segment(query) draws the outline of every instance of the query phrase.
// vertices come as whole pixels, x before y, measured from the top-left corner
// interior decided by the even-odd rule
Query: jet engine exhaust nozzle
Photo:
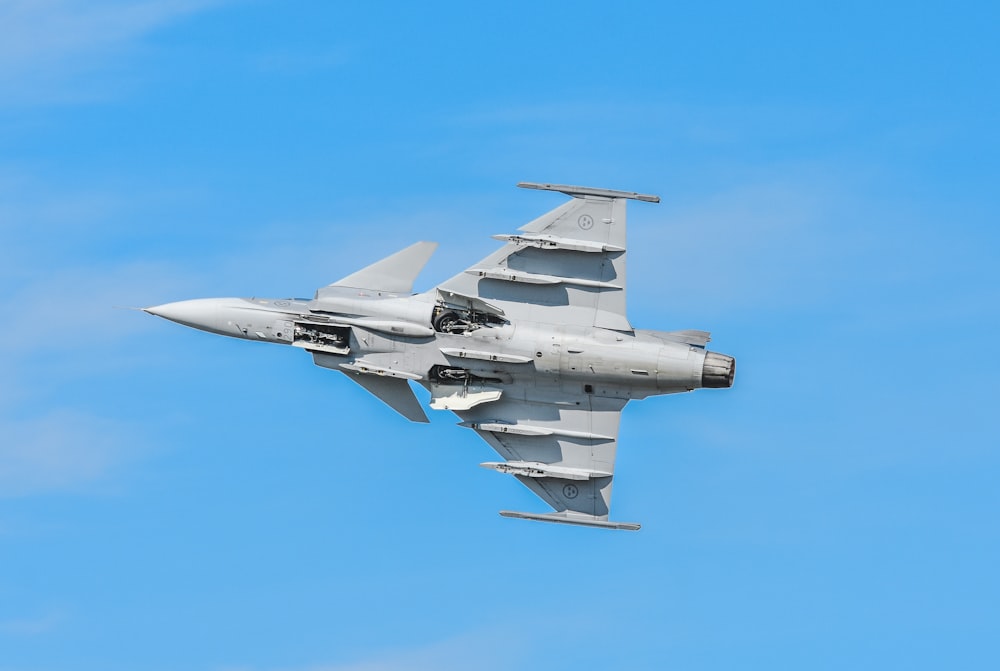
[[[707,351],[704,361],[702,375],[702,388],[730,388],[733,384],[735,373],[735,359],[730,356]]]

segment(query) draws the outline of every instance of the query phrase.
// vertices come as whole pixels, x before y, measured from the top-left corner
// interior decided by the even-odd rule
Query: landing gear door
[[[304,348],[309,351],[324,352],[335,354],[346,355],[350,352],[350,327],[328,324],[320,324],[308,322],[298,322],[293,325],[292,336],[294,340],[292,345]]]
[[[439,299],[432,315],[432,325],[436,331],[449,334],[462,335],[484,327],[496,327],[505,325],[509,323],[505,318],[502,310],[480,299],[438,289]]]

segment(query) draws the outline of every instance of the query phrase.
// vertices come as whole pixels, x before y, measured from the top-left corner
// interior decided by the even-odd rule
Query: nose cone
[[[211,332],[229,334],[222,330],[225,314],[228,309],[233,307],[235,302],[241,299],[221,298],[189,300],[174,302],[152,307],[144,308],[144,312],[190,327]]]

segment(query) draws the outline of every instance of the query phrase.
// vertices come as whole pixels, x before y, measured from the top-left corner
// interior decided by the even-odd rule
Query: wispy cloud
[[[261,72],[289,75],[304,74],[310,74],[320,71],[335,69],[342,67],[349,63],[351,59],[351,52],[345,47],[340,46],[324,49],[308,49],[302,48],[293,50],[289,49],[268,51],[257,57],[253,62]]]
[[[822,139],[837,129],[853,124],[858,115],[847,108],[758,104],[718,105],[694,104],[661,99],[607,100],[604,95],[528,103],[519,102],[503,104],[497,102],[461,109],[448,118],[452,124],[508,130],[512,128],[541,129],[556,142],[581,133],[592,135],[597,130],[619,142],[624,140],[640,142],[643,146],[662,148],[687,143],[695,144],[703,152],[716,146],[753,144],[768,139],[788,145],[789,141],[798,138]],[[632,158],[642,158],[641,152]]]
[[[26,419],[0,419],[0,496],[15,497],[57,490],[61,491],[79,489],[104,477],[127,461],[130,456],[121,423],[92,416],[73,410],[57,410],[38,417]]]
[[[182,277],[179,270],[165,265],[138,261],[97,267],[85,265],[63,267],[31,279],[0,302],[0,307],[11,316],[10,327],[0,335],[0,346],[7,352],[17,352],[19,356],[41,350],[53,351],[52,340],[42,335],[55,330],[54,315],[58,315],[58,324],[72,324],[72,337],[59,342],[59,351],[65,353],[113,348],[126,338],[147,330],[154,321],[116,308],[141,307],[156,303],[160,297],[183,295],[191,280]]]
[[[665,213],[643,213],[644,229],[632,232],[633,248],[645,250],[633,255],[630,281],[642,286],[668,287],[670,305],[711,304],[714,311],[727,311],[738,307],[753,309],[801,304],[832,287],[831,280],[844,274],[852,261],[848,241],[829,234],[827,210],[834,198],[829,186],[821,186],[816,181],[779,176],[729,189],[697,203],[667,206]]]
[[[221,4],[224,0],[6,0],[0,4],[0,23],[3,27],[3,38],[0,42],[0,96],[8,105],[19,103],[61,102],[99,95],[98,84],[92,81],[85,82],[80,79],[98,68],[105,67],[149,33],[194,13]]]
[[[7,168],[0,177],[0,282],[6,289],[0,297],[0,310],[8,315],[8,326],[0,337],[0,498],[58,492],[91,491],[95,485],[104,485],[120,468],[147,452],[147,438],[111,407],[97,406],[94,397],[66,390],[74,384],[120,372],[145,355],[141,347],[122,347],[123,343],[156,326],[154,318],[114,309],[116,305],[144,306],[166,295],[183,294],[192,277],[172,265],[124,256],[120,261],[107,257],[106,247],[115,243],[107,228],[113,226],[127,197],[100,188],[80,191],[42,182],[28,173]],[[92,247],[102,250],[98,255],[88,252]]]
[[[53,610],[40,615],[0,620],[0,634],[12,637],[27,637],[40,635],[54,630],[59,624],[65,620],[66,614],[60,610]]]
[[[975,301],[965,298],[971,292],[980,302],[991,295],[982,270],[988,267],[986,251],[976,248],[977,235],[966,229],[960,236],[942,225],[934,213],[922,212],[919,203],[901,203],[882,193],[870,193],[881,178],[864,174],[866,167],[843,159],[824,166],[792,162],[773,165],[755,178],[744,178],[712,194],[666,200],[654,210],[630,209],[630,242],[629,281],[632,287],[663,287],[659,294],[633,292],[629,302],[638,308],[705,314],[779,312],[787,315],[821,309],[833,322],[858,325],[874,317],[882,330],[926,322],[929,313],[966,313]],[[951,267],[949,260],[966,260]]]
[[[168,267],[139,263],[103,267],[80,266],[29,278],[0,302],[0,309],[13,317],[0,340],[0,497],[21,496],[60,491],[82,491],[113,476],[119,468],[148,453],[148,436],[117,415],[114,407],[92,410],[90,399],[61,391],[67,384],[126,371],[147,356],[137,338],[157,325],[153,318],[112,307],[116,304],[147,304],[149,297],[184,293],[186,279]]]
[[[479,631],[414,648],[378,653],[357,661],[329,664],[319,664],[296,668],[283,668],[266,671],[463,671],[467,669],[488,670],[515,667],[520,656],[513,653],[514,648],[497,644],[497,632]],[[523,655],[530,647],[530,637],[523,637],[521,647],[517,648]],[[229,667],[223,671],[257,671],[250,667]]]

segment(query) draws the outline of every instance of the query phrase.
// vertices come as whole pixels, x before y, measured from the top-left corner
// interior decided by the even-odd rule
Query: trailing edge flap
[[[437,247],[436,242],[418,242],[328,286],[338,286],[369,289],[393,293],[411,293],[415,280]]]
[[[710,333],[705,331],[688,329],[668,332],[659,334],[662,338],[703,348],[711,340]]]
[[[359,374],[344,372],[350,379],[356,382],[400,414],[411,421],[425,423],[430,422],[406,379],[370,374]]]

